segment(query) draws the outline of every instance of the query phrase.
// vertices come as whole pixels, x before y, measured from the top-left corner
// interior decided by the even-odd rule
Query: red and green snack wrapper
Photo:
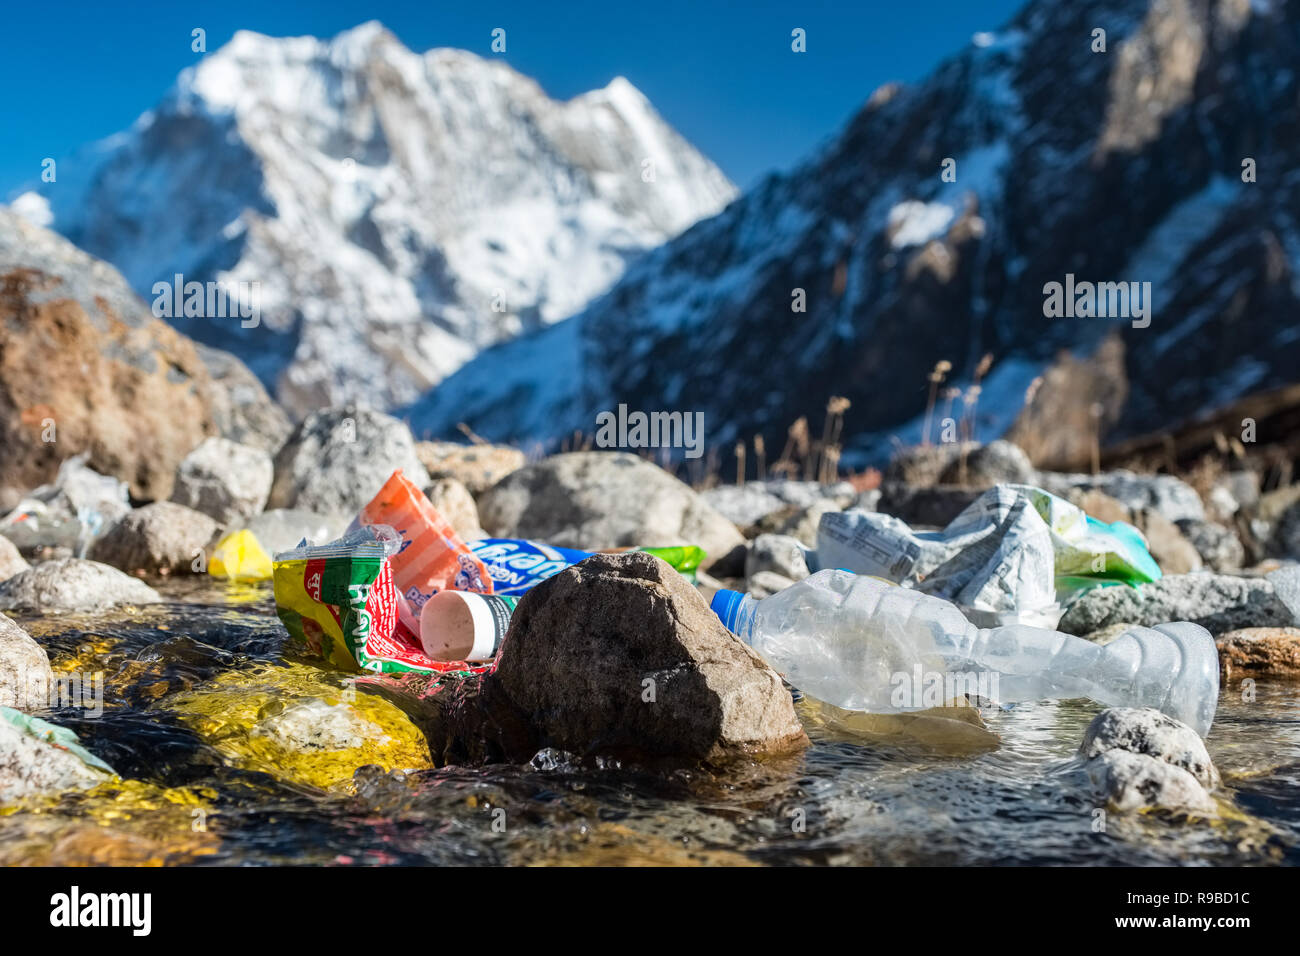
[[[389,526],[377,525],[354,530],[337,541],[317,547],[300,547],[274,556],[273,579],[278,615],[291,635],[334,666],[347,671],[368,671],[381,673],[470,671],[484,669],[477,665],[433,661],[424,654],[416,637],[398,622],[399,598],[389,558],[401,544],[401,537]]]

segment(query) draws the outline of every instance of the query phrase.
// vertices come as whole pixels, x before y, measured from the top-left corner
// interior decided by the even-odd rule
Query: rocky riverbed
[[[86,503],[65,502],[71,487],[38,490],[43,525],[11,524],[0,542],[0,707],[0,863],[699,863],[703,864],[1300,863],[1300,637],[1289,490],[1243,492],[1239,478],[1199,490],[1171,476],[1042,474],[1001,443],[973,450],[953,484],[951,449],[902,456],[877,488],[780,480],[697,491],[633,455],[576,452],[529,463],[513,449],[416,443],[399,421],[353,408],[310,416],[275,454],[203,443],[178,465],[172,500],[121,506],[85,543]],[[844,712],[802,696],[721,626],[706,599],[721,584],[771,594],[809,573],[795,542],[811,543],[821,513],[849,508],[887,509],[916,526],[943,524],[990,484],[1034,481],[1106,520],[1132,520],[1169,573],[1150,585],[1093,590],[1066,610],[1061,628],[1104,644],[1125,626],[1182,618],[1203,624],[1218,640],[1222,679],[1218,715],[1208,739],[1152,710],[1107,710],[1086,701],[1044,701],[1002,710],[988,703],[890,716]],[[226,583],[205,572],[216,538],[248,522],[274,551],[304,536],[329,538],[384,480],[395,460],[418,480],[457,527],[578,547],[702,543],[711,559],[696,585],[648,554],[600,555],[554,576],[524,598],[492,673],[442,678],[334,671],[290,638],[276,616],[271,585]],[[78,528],[54,520],[62,506]]]

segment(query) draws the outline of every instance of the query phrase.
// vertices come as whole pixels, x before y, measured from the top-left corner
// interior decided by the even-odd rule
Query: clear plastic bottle
[[[1205,628],[1186,622],[1132,628],[1103,646],[1052,630],[1019,624],[982,630],[969,623],[958,608],[946,600],[842,570],[824,570],[761,601],[734,591],[719,590],[711,605],[726,625],[806,694],[842,708],[877,713],[922,709],[972,693],[1006,704],[1036,699],[1085,697],[1109,706],[1153,707],[1207,735],[1217,707],[1219,671],[1215,644]]]

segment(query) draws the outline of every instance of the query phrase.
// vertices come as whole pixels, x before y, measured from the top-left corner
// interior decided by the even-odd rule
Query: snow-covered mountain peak
[[[256,326],[209,314],[170,316],[185,333],[243,356],[294,412],[357,398],[388,406],[407,403],[487,345],[573,314],[614,282],[630,260],[720,209],[736,195],[726,177],[669,126],[630,82],[622,78],[568,101],[557,101],[501,58],[441,47],[417,54],[375,20],[325,40],[309,37],[276,38],[246,31],[180,74],[173,89],[129,130],[87,152],[95,161],[78,167],[80,181],[42,186],[57,229],[91,252],[116,264],[147,300],[160,280],[213,281],[257,287],[261,308]]]

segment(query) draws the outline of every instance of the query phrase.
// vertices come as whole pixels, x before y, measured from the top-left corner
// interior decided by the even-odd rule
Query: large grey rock
[[[432,479],[449,478],[459,481],[476,497],[512,472],[524,466],[526,462],[525,454],[519,449],[504,445],[482,444],[463,445],[451,442],[420,441],[416,446],[416,452]]]
[[[723,559],[744,543],[737,527],[704,502],[696,492],[661,468],[628,453],[578,452],[555,456],[515,471],[479,497],[479,515],[484,528],[493,536],[529,538],[560,546],[591,550],[624,546],[698,545],[708,553],[706,566]]]
[[[1204,572],[1167,577],[1138,587],[1116,586],[1096,589],[1087,593],[1069,608],[1059,623],[1059,629],[1070,634],[1085,635],[1122,621],[1149,627],[1171,621],[1191,621],[1199,624],[1215,635],[1245,627],[1284,626],[1292,624],[1292,615],[1267,580],[1243,578]]]
[[[111,780],[111,773],[106,765],[93,766],[65,745],[76,740],[71,732],[36,719],[22,720],[20,715],[0,710],[0,804],[9,804],[25,798],[50,794],[72,789],[87,789]]]
[[[206,548],[218,534],[218,524],[209,516],[174,502],[154,502],[134,510],[121,519],[92,545],[89,554],[91,559],[128,572],[141,572],[152,575],[178,573],[197,573],[205,570]]]
[[[255,447],[273,455],[292,431],[290,419],[278,403],[270,399],[257,376],[233,354],[195,342],[196,351],[212,379],[213,385],[208,391],[214,420],[221,435],[242,445]]]
[[[1004,440],[996,440],[969,451],[966,456],[964,470],[960,454],[949,460],[939,476],[937,484],[950,484],[985,489],[1001,483],[1024,484],[1034,484],[1036,471],[1027,455],[1019,446]]]
[[[1079,751],[1091,780],[1115,810],[1128,811],[1150,808],[1185,810],[1213,815],[1218,811],[1208,791],[1218,785],[1220,779],[1202,739],[1189,727],[1151,708],[1111,708],[1101,713],[1090,723]]]
[[[274,478],[268,507],[307,509],[321,514],[353,516],[378,493],[393,471],[399,468],[419,489],[429,485],[428,473],[420,461],[409,429],[403,422],[383,413],[351,405],[312,413],[300,424],[274,458]]]
[[[552,577],[528,593],[515,611],[494,673],[436,698],[422,722],[437,762],[525,761],[550,746],[584,758],[601,756],[655,763],[717,762],[736,756],[790,752],[808,744],[790,695],[775,672],[724,627],[693,587],[662,561],[641,552],[597,555]]]
[[[801,540],[788,535],[772,534],[761,534],[750,543],[745,564],[745,574],[748,579],[761,572],[772,572],[797,582],[810,574]]]
[[[27,561],[23,558],[16,545],[7,537],[0,535],[0,582],[30,567]]]
[[[53,674],[47,652],[20,627],[4,615],[0,613],[0,707],[9,707],[24,711],[47,705],[49,700],[49,689]]]
[[[123,479],[139,499],[167,499],[179,461],[205,437],[239,427],[237,406],[256,409],[259,416],[274,417],[274,404],[253,375],[233,356],[203,350],[150,311],[115,268],[87,254],[61,235],[28,222],[10,208],[0,204],[0,345],[3,349],[0,396],[0,487],[30,488],[52,481],[62,461],[84,452],[95,471]],[[48,418],[57,430],[54,441],[43,423]],[[219,354],[223,369],[214,367]]]
[[[171,500],[207,515],[223,526],[232,526],[262,511],[269,495],[273,477],[273,464],[270,454],[262,448],[240,444],[225,438],[214,437],[207,439],[185,457],[178,468]]]
[[[118,605],[138,605],[162,602],[161,596],[142,581],[105,564],[83,559],[68,558],[41,563],[0,584],[0,610],[65,611],[87,611],[102,610]]]
[[[1243,545],[1235,532],[1215,522],[1192,519],[1184,519],[1176,523],[1178,528],[1184,537],[1195,549],[1206,566],[1217,572],[1227,572],[1239,570],[1245,562],[1245,553]]]
[[[1144,754],[1181,768],[1191,774],[1207,789],[1218,785],[1220,778],[1202,739],[1191,727],[1153,708],[1109,708],[1097,715],[1088,725],[1079,753],[1088,760],[1114,749]]]
[[[1196,490],[1182,480],[1170,475],[1138,475],[1125,469],[1095,475],[1039,473],[1038,484],[1046,490],[1061,497],[1069,498],[1071,489],[1097,489],[1116,499],[1133,513],[1148,509],[1158,512],[1171,522],[1187,519],[1204,520],[1204,506]]]

